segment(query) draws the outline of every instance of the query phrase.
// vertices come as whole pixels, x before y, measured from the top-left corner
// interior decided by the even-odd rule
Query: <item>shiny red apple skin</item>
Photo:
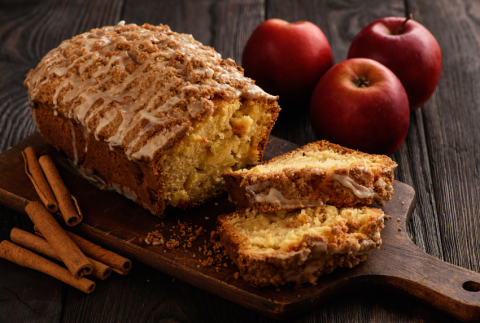
[[[320,28],[308,21],[302,21],[290,23],[280,19],[269,19],[260,24],[251,35],[245,47],[242,58],[242,66],[245,71],[245,75],[255,80],[257,85],[272,95],[279,95],[281,100],[298,100],[304,99],[308,100],[316,84],[324,73],[333,66],[333,55],[328,41]]]
[[[399,79],[387,68],[378,62],[368,59],[349,59],[334,66],[323,76],[313,91],[310,103],[310,118],[313,129],[317,137],[353,149],[357,149],[363,152],[389,155],[394,153],[402,144],[407,134],[410,120],[410,113],[407,95]],[[358,87],[353,83],[363,76],[369,83],[369,87]]]
[[[402,28],[399,34],[395,34],[405,18],[389,17],[380,19],[368,25],[359,32],[352,42],[348,54],[348,58],[368,58],[378,61],[390,69],[401,81],[407,93],[411,111],[414,111],[426,103],[433,93],[439,81],[442,70],[442,56],[440,47],[434,36],[421,24],[413,20],[408,20]]]

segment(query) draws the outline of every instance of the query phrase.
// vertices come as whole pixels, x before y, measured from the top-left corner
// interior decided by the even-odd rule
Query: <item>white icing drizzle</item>
[[[354,194],[358,197],[363,199],[365,198],[376,197],[377,195],[373,189],[369,188],[368,188],[357,183],[349,177],[345,175],[334,174],[332,177],[342,185],[347,188],[351,189]]]
[[[242,96],[248,99],[276,100],[274,96],[268,95],[243,74],[230,59],[222,61],[220,54],[196,41],[189,35],[175,33],[165,27],[138,26],[120,21],[117,26],[95,29],[66,41],[46,55],[35,70],[28,73],[26,81],[30,101],[36,101],[41,88],[46,83],[61,78],[55,89],[52,100],[55,113],[59,112],[82,125],[98,139],[101,132],[111,149],[116,146],[123,146],[128,159],[150,159],[176,136],[182,136],[188,134],[193,119],[200,115],[213,113],[212,98],[216,95],[230,100]],[[102,130],[120,117],[121,122],[109,128],[108,134]],[[126,75],[119,81],[118,75]]]
[[[319,241],[314,242],[312,247],[309,249],[304,249],[299,251],[286,254],[280,254],[276,255],[276,258],[283,259],[291,259],[292,261],[291,269],[284,272],[284,277],[287,282],[293,282],[298,280],[302,275],[315,273],[322,269],[333,255],[341,254],[357,256],[365,255],[369,255],[378,243],[370,239],[359,242],[346,244],[340,247],[329,245],[327,243]],[[304,267],[303,271],[299,271],[298,267],[303,265]]]
[[[91,170],[78,165],[73,163],[67,159],[68,163],[73,167],[69,167],[69,169],[73,169],[74,172],[89,181],[93,185],[103,190],[115,191],[120,194],[133,201],[136,202],[138,197],[131,189],[127,187],[123,187],[120,185],[115,183],[109,184],[105,182],[102,178],[94,174]],[[143,207],[148,210],[153,214],[155,214],[149,207],[144,204],[143,203]]]
[[[267,181],[258,184],[250,185],[245,187],[246,191],[252,195],[251,199],[255,202],[260,203],[264,202],[273,204],[277,204],[281,208],[286,208],[300,206],[305,207],[309,207],[322,206],[323,202],[320,200],[310,200],[290,199],[286,199],[281,192],[274,188],[270,188],[268,194],[260,193],[255,193],[259,190],[267,187],[270,183]]]
[[[74,164],[78,164],[78,155],[76,143],[75,130],[71,121],[72,120],[68,120],[69,125],[71,132],[72,138],[72,142],[74,158]]]
[[[135,202],[137,200],[137,196],[130,188],[126,187],[122,187],[121,185],[115,183],[113,183],[109,185],[113,190],[117,191],[119,194],[123,195],[127,198]]]

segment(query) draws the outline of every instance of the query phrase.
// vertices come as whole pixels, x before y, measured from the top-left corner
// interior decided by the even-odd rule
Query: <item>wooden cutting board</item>
[[[415,192],[411,187],[398,181],[394,182],[395,193],[391,202],[382,209],[393,218],[385,221],[385,229],[381,232],[383,244],[379,250],[374,250],[367,260],[353,269],[337,269],[332,273],[320,277],[316,285],[306,284],[297,290],[293,284],[280,287],[280,292],[275,287],[255,288],[241,279],[235,279],[236,267],[229,261],[227,267],[221,266],[219,270],[212,266],[202,267],[199,261],[208,259],[198,249],[210,240],[209,233],[214,229],[217,216],[234,211],[234,207],[228,202],[226,194],[205,205],[187,211],[169,211],[164,219],[159,219],[124,197],[114,192],[100,190],[76,174],[62,156],[36,132],[0,155],[0,203],[24,214],[24,207],[31,201],[39,199],[25,172],[21,151],[28,146],[33,146],[38,156],[47,153],[52,156],[68,188],[77,199],[84,215],[84,221],[72,231],[107,248],[193,285],[270,317],[278,319],[289,319],[313,309],[323,301],[349,293],[382,288],[405,294],[427,303],[464,321],[480,321],[480,274],[443,262],[423,252],[412,243],[405,230],[415,205]],[[158,230],[168,239],[176,229],[178,220],[203,227],[206,233],[193,242],[191,248],[185,249],[181,246],[173,250],[167,249],[165,245],[157,246],[148,245],[141,241],[150,231]],[[271,136],[265,154],[266,160],[297,148],[294,144]],[[165,227],[157,226],[163,223]]]

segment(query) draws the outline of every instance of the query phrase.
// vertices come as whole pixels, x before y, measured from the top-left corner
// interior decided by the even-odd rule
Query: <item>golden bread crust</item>
[[[83,176],[94,180],[94,183],[104,189],[111,189],[125,195],[141,206],[147,209],[153,214],[160,217],[164,216],[165,205],[162,194],[164,187],[162,172],[153,172],[149,162],[129,160],[121,149],[110,149],[106,143],[96,140],[93,134],[89,133],[78,123],[61,115],[54,116],[52,108],[43,104],[39,104],[32,108],[32,115],[41,134],[46,139],[57,149],[64,152],[68,159],[79,165]]]

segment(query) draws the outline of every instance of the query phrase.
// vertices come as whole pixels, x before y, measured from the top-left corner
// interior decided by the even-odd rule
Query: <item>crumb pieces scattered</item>
[[[401,231],[402,230],[401,227],[398,227],[398,231]]]
[[[399,218],[397,218],[397,222],[400,222],[402,220]]]
[[[385,215],[385,219],[391,219],[392,217],[388,215]]]
[[[240,275],[239,272],[235,272],[234,274],[234,278],[237,279],[238,279]]]
[[[206,220],[210,219],[208,218],[210,217],[205,217]]]
[[[174,249],[178,247],[183,242],[183,248],[192,248],[192,242],[196,240],[198,236],[203,235],[203,229],[204,228],[200,227],[194,230],[192,225],[185,222],[183,224],[179,219],[177,225],[178,226],[172,226],[173,229],[169,229],[169,231],[172,231],[172,235],[168,241],[158,230],[153,231],[148,233],[146,238],[144,239],[139,238],[139,241],[144,242],[150,245],[161,245],[165,244],[168,249]],[[155,227],[165,227],[164,223],[155,225]],[[182,237],[185,237],[186,240],[182,241]]]
[[[193,245],[192,242],[196,241],[198,237],[205,233],[203,227],[194,226],[185,222],[178,221],[178,225],[172,226],[172,228],[162,234],[159,230],[155,230],[149,233],[146,238],[139,240],[150,245],[158,245],[163,244],[167,248],[173,250],[182,246],[186,254]],[[204,267],[215,267],[216,273],[220,271],[222,267],[228,267],[229,263],[234,266],[234,262],[229,258],[228,254],[219,240],[218,232],[214,231],[210,231],[210,241],[204,240],[203,246],[198,247],[198,255],[192,251],[192,256],[198,259],[197,268]],[[162,235],[171,230],[170,237],[165,237]],[[165,226],[162,222],[161,225],[157,225],[154,227]],[[165,254],[167,249],[163,249]]]
[[[215,203],[215,205],[218,205],[218,203]]]
[[[302,296],[298,295],[299,298]]]
[[[212,266],[214,263],[214,258],[210,257],[208,257],[207,260],[202,261],[201,265],[205,267]]]
[[[175,279],[172,279],[172,282],[175,282]]]
[[[174,239],[169,240],[166,244],[167,248],[172,249],[174,249],[180,245],[180,242]]]
[[[147,278],[147,282],[150,282],[149,278],[148,280]]]
[[[402,200],[401,204],[404,205],[404,202]]]
[[[157,245],[161,245],[165,243],[165,240],[162,234],[157,230],[154,231],[150,232],[149,232],[147,236],[144,240],[146,244]]]

